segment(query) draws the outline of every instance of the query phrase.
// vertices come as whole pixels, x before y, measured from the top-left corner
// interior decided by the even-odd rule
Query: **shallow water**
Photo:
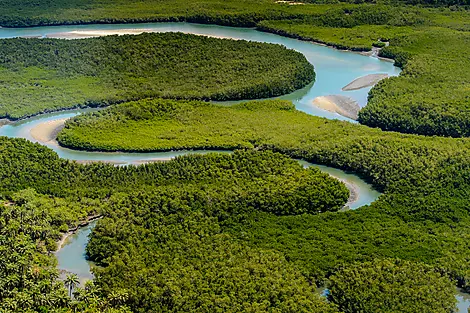
[[[94,277],[91,271],[91,262],[87,261],[85,251],[86,246],[88,242],[88,237],[95,225],[97,221],[93,221],[89,225],[79,229],[75,234],[69,236],[60,250],[56,254],[58,262],[58,270],[77,274],[82,284],[86,281],[94,278]]]
[[[458,307],[457,313],[467,313],[469,308],[470,308],[470,294],[461,292],[459,291],[456,296],[457,302],[458,300],[457,309]]]
[[[248,28],[238,28],[209,25],[185,23],[144,23],[142,24],[121,24],[35,27],[29,28],[17,28],[13,29],[5,28],[0,28],[0,38],[9,38],[23,36],[39,36],[43,37],[52,34],[75,31],[110,31],[139,29],[151,32],[180,32],[261,42],[280,44],[300,52],[315,66],[316,82],[298,91],[279,98],[292,100],[298,109],[310,114],[334,119],[349,120],[348,118],[316,108],[311,102],[317,97],[321,96],[339,94],[350,97],[357,101],[362,108],[367,102],[367,97],[370,87],[354,91],[342,91],[341,89],[355,79],[368,74],[383,73],[395,76],[400,73],[400,69],[389,62],[351,52],[342,51],[307,42],[258,31]]]

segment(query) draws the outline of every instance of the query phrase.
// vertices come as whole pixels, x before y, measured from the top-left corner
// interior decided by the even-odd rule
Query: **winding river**
[[[250,29],[186,23],[144,23],[136,24],[87,25],[18,28],[0,28],[0,38],[27,37],[47,37],[66,38],[127,33],[132,34],[143,32],[181,32],[223,38],[241,39],[260,42],[280,44],[303,54],[315,66],[316,82],[296,92],[280,97],[292,101],[298,110],[314,115],[334,119],[353,121],[345,117],[319,109],[312,104],[315,97],[330,95],[342,95],[354,99],[362,107],[366,105],[370,87],[352,91],[342,91],[342,88],[355,79],[370,74],[381,73],[396,77],[401,70],[389,62],[356,53],[341,51],[308,42],[283,37]],[[54,150],[62,158],[80,161],[105,161],[123,165],[158,160],[166,160],[189,153],[208,153],[208,151],[177,151],[158,153],[107,153],[76,151],[61,147],[53,140],[43,144]],[[71,236],[57,253],[59,269],[76,273],[82,280],[93,279],[89,264],[84,254],[89,235],[96,221]],[[336,169],[300,161],[306,167],[315,166],[344,182],[350,189],[354,189],[355,197],[350,198],[348,205],[351,210],[374,202],[381,195],[374,188],[355,175]],[[84,109],[47,114],[0,127],[0,136],[23,138],[37,142],[31,135],[31,130],[38,125],[56,120],[67,119],[90,110]],[[459,312],[465,312],[470,303],[470,298],[460,293],[457,297],[459,304]]]

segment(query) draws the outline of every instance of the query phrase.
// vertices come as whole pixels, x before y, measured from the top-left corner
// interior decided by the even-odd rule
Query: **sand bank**
[[[350,83],[341,89],[344,91],[349,91],[356,90],[372,86],[376,84],[380,81],[384,79],[389,77],[389,75],[387,74],[370,74],[365,76],[357,78]]]
[[[38,141],[42,143],[48,143],[55,140],[58,134],[63,128],[67,119],[59,119],[45,122],[38,125],[31,129],[30,133],[33,138]]]
[[[345,180],[338,178],[337,179],[339,180],[345,184],[345,185],[348,189],[350,193],[347,203],[344,205],[342,210],[349,210],[351,205],[353,205],[359,198],[359,191],[357,186]]]
[[[326,96],[322,96],[318,97],[313,100],[313,104],[318,107],[324,110],[331,112],[336,113],[354,120],[357,120],[360,107],[356,101],[348,97],[343,96],[339,95],[330,95]]]
[[[46,36],[47,38],[68,39],[78,39],[98,37],[104,36],[117,35],[121,36],[122,35],[138,35],[144,33],[153,33],[160,32],[155,30],[149,29],[123,29],[121,30],[118,29],[114,30],[100,30],[78,31],[62,32],[50,34]],[[197,36],[202,36],[221,39],[230,39],[237,40],[237,39],[226,36],[211,35],[200,33],[191,33]]]
[[[49,34],[45,37],[50,38],[71,39],[88,38],[105,36],[114,35],[136,35],[141,34],[145,32],[153,32],[149,29],[124,29],[122,30],[90,30],[78,31],[62,32]]]
[[[12,122],[7,119],[0,119],[0,127],[4,125],[5,125],[12,124],[10,123]]]
[[[276,4],[281,4],[296,5],[305,5],[305,3],[299,2],[289,1],[285,1],[279,0],[281,1],[276,1]]]

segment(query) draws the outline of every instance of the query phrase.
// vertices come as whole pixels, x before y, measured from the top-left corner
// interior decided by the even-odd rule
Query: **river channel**
[[[362,107],[367,104],[367,97],[370,87],[352,91],[342,91],[342,88],[358,77],[379,73],[397,77],[401,70],[389,62],[372,57],[346,51],[341,51],[312,43],[284,37],[247,28],[237,28],[186,23],[144,23],[142,24],[127,24],[56,26],[21,28],[0,28],[0,38],[27,37],[59,37],[68,38],[74,34],[108,35],[112,34],[148,32],[180,32],[208,36],[280,44],[303,54],[315,66],[316,78],[315,83],[293,93],[280,97],[292,101],[298,110],[321,117],[351,121],[346,117],[319,109],[312,104],[315,97],[330,95],[342,95],[354,99]],[[208,153],[208,151],[178,151],[154,153],[108,153],[76,151],[60,147],[54,142],[44,143],[62,158],[80,161],[101,161],[112,162],[120,165],[137,164],[148,161],[166,160],[189,153]],[[63,246],[56,254],[60,270],[77,273],[82,281],[93,278],[88,261],[85,256],[85,248],[90,234],[96,222],[94,222],[69,237]],[[380,195],[373,187],[357,176],[337,169],[302,162],[304,167],[317,166],[323,171],[343,181],[349,186],[355,188],[356,198],[348,205],[351,210],[374,202]],[[0,127],[0,135],[15,138],[23,138],[37,142],[31,135],[31,129],[44,122],[71,118],[90,109],[82,109],[46,114]],[[465,313],[470,304],[470,296],[460,293],[456,296],[459,303],[459,312]]]

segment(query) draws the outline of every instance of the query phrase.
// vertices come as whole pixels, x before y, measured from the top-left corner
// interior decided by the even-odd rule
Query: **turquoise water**
[[[456,296],[457,302],[458,300],[457,306],[458,310],[456,311],[459,313],[467,313],[469,308],[470,308],[470,294],[466,293],[458,292]]]
[[[58,262],[58,269],[62,271],[74,273],[78,275],[82,284],[86,281],[94,278],[94,277],[91,271],[91,267],[92,263],[87,261],[86,258],[85,249],[88,242],[88,237],[96,223],[96,220],[87,226],[82,228],[75,234],[69,236],[60,250],[56,254]]]
[[[196,34],[279,44],[300,52],[315,66],[316,82],[298,91],[279,98],[292,100],[298,109],[310,114],[334,119],[349,120],[348,118],[316,108],[312,105],[312,101],[318,96],[333,95],[338,94],[348,96],[358,101],[361,107],[365,106],[367,102],[367,97],[370,87],[354,91],[344,92],[340,89],[357,78],[368,74],[385,73],[395,77],[401,70],[389,62],[351,52],[342,51],[307,42],[258,31],[248,28],[235,28],[212,25],[206,25],[186,23],[144,23],[140,24],[85,25],[73,26],[58,26],[8,29],[10,28],[0,28],[0,38],[9,38],[23,36],[39,36],[43,37],[53,34],[75,31],[110,31],[139,29],[149,32],[180,32]]]
[[[280,98],[293,101],[298,110],[311,114],[332,119],[350,120],[339,115],[321,110],[312,105],[312,100],[319,96],[338,94],[351,97],[357,101],[361,107],[366,105],[369,88],[353,91],[344,92],[340,89],[356,78],[369,74],[384,73],[394,76],[400,74],[400,69],[394,67],[392,63],[350,52],[341,51],[310,43],[244,28],[234,28],[210,25],[204,25],[185,23],[147,23],[145,24],[122,24],[38,27],[30,28],[0,29],[0,38],[8,38],[24,36],[35,36],[44,37],[50,34],[74,31],[143,29],[156,32],[180,32],[223,37],[280,44],[300,52],[315,66],[316,78],[315,84],[311,84],[300,90]],[[60,269],[78,274],[82,281],[92,279],[93,275],[90,270],[90,264],[85,257],[85,249],[89,235],[96,222],[81,229],[76,234],[71,236],[66,244],[57,254]],[[164,160],[188,153],[188,151],[182,151],[159,153],[106,153],[84,152],[62,148],[53,143],[46,145],[57,152],[60,157],[75,160],[109,161],[121,164],[130,164],[148,160]],[[11,137],[19,137],[34,141],[30,134],[31,129],[42,122],[65,118],[69,118],[89,110],[76,110],[44,115],[7,126],[0,127],[0,135]],[[317,166],[323,171],[355,185],[358,191],[358,199],[350,207],[354,209],[369,204],[377,199],[380,194],[371,185],[366,183],[356,175],[346,173],[340,170],[323,166]],[[457,296],[459,313],[467,313],[466,309],[470,306],[470,295],[459,293]],[[309,163],[303,162],[304,166],[316,166]],[[206,151],[191,151],[195,153],[209,153]]]

